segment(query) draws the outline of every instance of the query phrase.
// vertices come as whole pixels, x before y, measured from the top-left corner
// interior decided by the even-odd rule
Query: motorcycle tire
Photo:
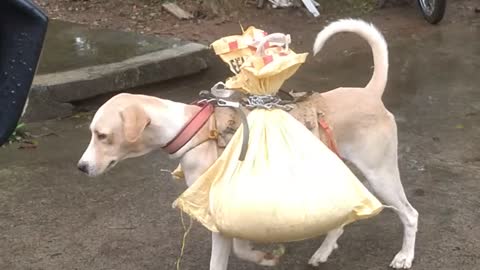
[[[428,21],[431,24],[436,24],[440,22],[443,18],[445,13],[446,7],[446,0],[417,0],[417,3],[423,16],[427,22]]]

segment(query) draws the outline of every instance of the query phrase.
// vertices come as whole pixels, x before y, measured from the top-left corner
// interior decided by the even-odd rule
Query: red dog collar
[[[214,106],[209,103],[205,103],[197,114],[196,113],[193,117],[182,129],[170,142],[166,144],[163,148],[166,152],[170,154],[174,154],[189,142],[199,131],[206,123],[214,112]]]

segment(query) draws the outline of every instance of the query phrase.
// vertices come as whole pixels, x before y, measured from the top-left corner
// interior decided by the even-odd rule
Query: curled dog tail
[[[361,20],[349,19],[343,19],[334,22],[325,27],[317,36],[313,46],[314,55],[320,51],[327,40],[336,33],[343,32],[349,32],[356,33],[367,41],[372,49],[374,64],[374,71],[371,79],[365,88],[375,92],[379,97],[383,94],[388,78],[388,51],[387,44],[383,36],[376,27]]]

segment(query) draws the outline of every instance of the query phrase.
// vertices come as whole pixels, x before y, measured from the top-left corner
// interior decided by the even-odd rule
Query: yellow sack
[[[383,206],[361,183],[342,161],[301,124],[287,113],[281,110],[255,110],[248,115],[250,130],[249,148],[244,162],[238,161],[242,139],[242,127],[234,136],[219,159],[190,187],[173,203],[212,231],[235,237],[262,242],[283,242],[301,240],[324,234],[330,230],[357,220],[370,217],[380,212]]]
[[[216,54],[226,63],[229,65],[230,69],[234,74],[238,74],[240,72],[240,68],[247,58],[252,55],[256,52],[256,47],[260,42],[268,34],[262,30],[258,29],[254,27],[250,27],[240,35],[235,35],[224,37],[212,43],[211,46]]]
[[[283,242],[301,240],[323,234],[334,228],[339,227],[357,220],[373,216],[381,211],[382,205],[361,183],[341,160],[305,127],[288,113],[278,109],[271,110],[255,109],[247,117],[250,130],[248,148],[244,161],[237,160],[241,151],[243,126],[238,129],[217,161],[191,186],[175,201],[174,205],[190,215],[212,231],[235,237],[261,242]],[[264,39],[254,53],[246,54],[238,74],[226,82],[227,88],[231,88],[255,95],[274,95],[286,79],[293,75],[305,60],[307,54],[296,54],[290,49],[277,46],[267,46]]]
[[[230,78],[226,81],[225,86],[230,89],[239,89],[249,94],[258,95],[271,95],[276,94],[285,81],[292,76],[305,61],[308,54],[309,53],[297,54],[290,50],[286,51],[281,47],[273,47],[265,50],[265,55],[253,55],[247,58],[241,68],[241,72],[234,77]]]

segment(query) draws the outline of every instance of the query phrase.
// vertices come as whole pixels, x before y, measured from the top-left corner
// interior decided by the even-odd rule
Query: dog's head
[[[110,169],[123,159],[140,156],[149,152],[148,141],[148,136],[145,131],[150,123],[150,118],[145,110],[138,101],[134,95],[126,94],[119,94],[108,101],[97,111],[90,125],[91,139],[89,144],[83,155],[78,163],[78,169],[90,176],[96,176],[101,174]]]

